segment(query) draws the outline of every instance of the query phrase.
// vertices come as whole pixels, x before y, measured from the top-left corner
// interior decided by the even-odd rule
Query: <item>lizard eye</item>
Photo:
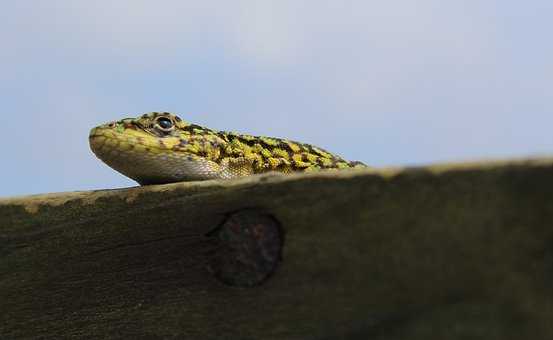
[[[166,132],[171,131],[174,127],[173,121],[170,119],[166,117],[159,117],[156,121],[158,127],[162,130]]]

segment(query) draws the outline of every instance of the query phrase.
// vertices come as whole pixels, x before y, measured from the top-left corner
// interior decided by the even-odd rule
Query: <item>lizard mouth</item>
[[[194,165],[186,155],[173,151],[157,137],[153,136],[136,124],[122,126],[117,122],[114,126],[109,123],[91,129],[89,136],[89,143],[91,151],[105,164],[124,175],[142,184],[157,184],[174,182],[194,178],[188,174],[187,169]]]
[[[117,140],[110,133],[109,129],[105,125],[91,129],[89,136],[89,143],[91,151],[101,160],[109,165],[109,161],[110,157],[108,155],[115,150],[118,143],[116,143]]]
[[[89,134],[89,140],[92,140],[99,137],[103,137],[103,135],[98,127],[92,128]]]
[[[90,148],[94,155],[104,163],[115,170],[133,179],[137,180],[135,172],[137,171],[137,160],[140,154],[139,150],[135,150],[135,145],[132,140],[123,134],[116,131],[116,127],[110,125],[111,123],[93,128],[89,134],[89,142]]]

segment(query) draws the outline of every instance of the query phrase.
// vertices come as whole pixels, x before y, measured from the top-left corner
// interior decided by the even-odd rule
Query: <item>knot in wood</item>
[[[217,251],[210,259],[208,267],[215,277],[224,283],[232,286],[249,287],[259,285],[272,275],[281,260],[283,238],[280,225],[276,219],[270,215],[254,210],[244,210],[232,214],[215,230],[208,235],[217,239],[218,244]]]

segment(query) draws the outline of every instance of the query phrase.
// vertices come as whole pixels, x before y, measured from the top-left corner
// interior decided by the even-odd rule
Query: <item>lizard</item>
[[[112,168],[142,185],[161,184],[185,181],[216,179],[229,179],[274,171],[282,173],[304,172],[331,169],[342,169],[366,167],[363,163],[356,161],[350,162],[319,147],[286,139],[257,136],[214,130],[184,121],[177,115],[166,112],[150,112],[135,118],[126,118],[100,125],[91,129],[89,136],[89,142],[92,152],[101,160]]]

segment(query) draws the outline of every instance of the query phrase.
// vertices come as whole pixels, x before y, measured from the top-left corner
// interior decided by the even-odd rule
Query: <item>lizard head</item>
[[[166,112],[150,112],[136,118],[126,118],[101,125],[95,128],[93,128],[90,134],[91,137],[98,134],[98,132],[103,132],[111,130],[121,133],[128,133],[138,136],[153,136],[161,138],[174,136],[178,137],[180,131],[190,125],[186,122],[176,115]]]
[[[174,114],[163,112],[151,112],[135,118],[127,118],[101,125],[90,130],[89,141],[91,149],[96,156],[112,168],[142,184],[166,183],[190,179],[186,170],[193,162],[198,163],[204,152],[194,141],[196,136],[203,131],[201,127],[187,123]]]
[[[90,131],[89,140],[92,151],[103,160],[102,156],[110,152],[127,150],[131,150],[135,148],[148,150],[158,152],[173,150],[175,143],[179,143],[181,139],[186,137],[185,128],[190,125],[175,115],[167,112],[151,112],[143,115],[137,118],[126,118],[101,125],[94,128]]]

